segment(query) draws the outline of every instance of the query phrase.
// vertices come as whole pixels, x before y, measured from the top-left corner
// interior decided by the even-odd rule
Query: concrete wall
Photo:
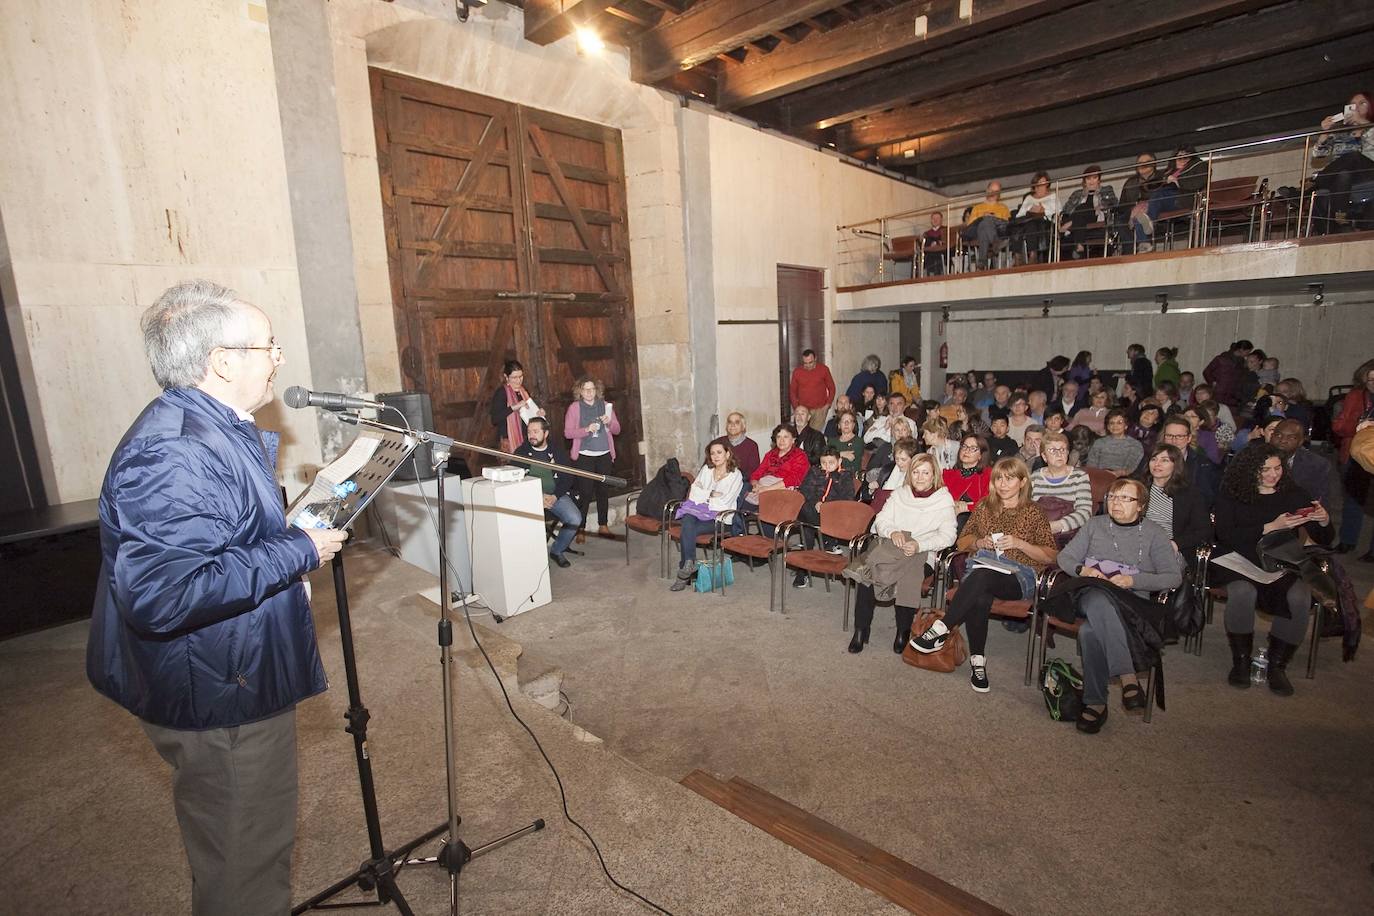
[[[0,124],[0,209],[10,256],[4,276],[6,317],[15,333],[25,397],[32,414],[49,500],[64,501],[93,497],[117,439],[157,390],[143,356],[137,317],[169,284],[202,275],[233,286],[268,313],[288,359],[277,380],[278,390],[309,378],[266,6],[261,2],[153,0],[117,4],[70,0],[16,0],[7,4],[0,34]],[[289,486],[295,486],[320,452],[314,417],[273,407],[260,414],[261,423],[285,431],[282,464]]]
[[[826,269],[825,305],[827,317],[890,322],[828,325],[825,360],[842,391],[866,354],[877,353],[886,371],[895,367],[900,356],[897,316],[837,314],[834,287],[840,249],[836,227],[872,216],[928,205],[939,200],[938,195],[853,166],[822,151],[779,139],[736,121],[712,117],[700,121],[709,138],[712,283],[717,320],[777,321],[776,267],[780,264]],[[734,409],[744,411],[749,428],[761,437],[778,420],[778,329],[776,324],[717,325],[717,362],[720,418]]]
[[[1055,307],[1050,318],[1040,318],[1038,310],[990,311],[957,315],[946,326],[950,351],[950,369],[1038,369],[1054,354],[1073,356],[1080,349],[1092,351],[1098,364],[1125,367],[1125,347],[1132,342],[1144,345],[1151,356],[1161,345],[1178,347],[1180,368],[1200,374],[1208,362],[1232,342],[1244,337],[1280,360],[1281,375],[1301,378],[1312,400],[1324,399],[1328,386],[1348,384],[1355,368],[1374,353],[1374,340],[1367,294],[1330,297],[1335,304],[1322,307],[1283,306],[1266,309],[1245,308],[1255,300],[1225,300],[1188,302],[1187,307],[1229,308],[1234,310],[1160,314],[1156,311],[1104,313],[1099,306]]]

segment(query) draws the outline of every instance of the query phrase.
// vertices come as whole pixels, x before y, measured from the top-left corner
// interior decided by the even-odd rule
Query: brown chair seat
[[[786,546],[791,533],[804,523],[794,522],[784,536],[782,556],[784,570],[789,567],[812,573],[819,573],[827,576],[838,575],[854,556],[856,543],[870,526],[875,514],[871,506],[860,502],[824,502],[819,508],[820,524],[815,526],[821,536],[842,541],[850,546],[846,554],[837,555],[818,549],[791,550]],[[845,579],[842,628],[848,630],[849,599],[850,583]],[[780,608],[785,612],[786,592],[784,588]]]
[[[773,556],[782,550],[782,535],[787,525],[795,521],[804,502],[804,497],[798,490],[769,490],[760,494],[759,507],[755,517],[759,523],[775,526],[775,535],[770,537],[759,534],[722,537],[718,545],[718,554],[722,555],[727,552],[755,559],[767,559],[769,564],[770,582],[770,611],[772,610],[776,579]],[[722,596],[724,596],[724,586],[722,582]]]

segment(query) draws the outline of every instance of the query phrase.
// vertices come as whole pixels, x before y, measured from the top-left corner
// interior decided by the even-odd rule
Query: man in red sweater
[[[790,381],[790,402],[793,409],[802,404],[811,410],[809,424],[812,428],[821,429],[824,425],[828,408],[835,398],[836,390],[834,381],[828,368],[819,362],[814,350],[808,348],[802,352],[802,365],[794,368]]]

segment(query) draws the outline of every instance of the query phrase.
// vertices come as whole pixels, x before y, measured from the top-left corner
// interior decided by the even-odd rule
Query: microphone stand
[[[457,837],[461,818],[457,812],[455,697],[453,685],[451,599],[448,582],[447,536],[444,468],[454,446],[617,486],[626,486],[625,479],[508,453],[452,439],[432,431],[395,427],[349,413],[340,413],[339,419],[347,423],[410,436],[430,445],[435,473],[438,516],[440,602],[438,637],[441,665],[448,820],[390,852],[386,850],[382,839],[371,762],[366,746],[369,714],[360,697],[341,553],[333,558],[333,571],[350,705],[345,730],[353,736],[371,855],[357,870],[292,909],[293,916],[314,909],[395,904],[402,916],[412,916],[413,912],[396,884],[395,877],[406,865],[440,865],[450,874],[450,916],[459,913],[458,877],[466,863],[512,841],[543,829],[546,825],[542,818],[472,849]],[[354,902],[328,903],[331,898],[354,886],[376,894],[377,899]],[[447,835],[435,856],[409,858],[414,850],[447,830]]]

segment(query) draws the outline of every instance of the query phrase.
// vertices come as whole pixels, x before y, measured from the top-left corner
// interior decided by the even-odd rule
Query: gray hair
[[[862,366],[863,370],[869,372],[875,372],[881,369],[881,362],[879,357],[875,354],[870,354],[863,359]]]
[[[163,389],[196,387],[205,377],[210,353],[217,347],[239,343],[229,336],[241,332],[235,322],[242,303],[235,291],[207,280],[199,279],[181,282],[169,288],[143,314],[140,322],[145,348],[154,377]]]

